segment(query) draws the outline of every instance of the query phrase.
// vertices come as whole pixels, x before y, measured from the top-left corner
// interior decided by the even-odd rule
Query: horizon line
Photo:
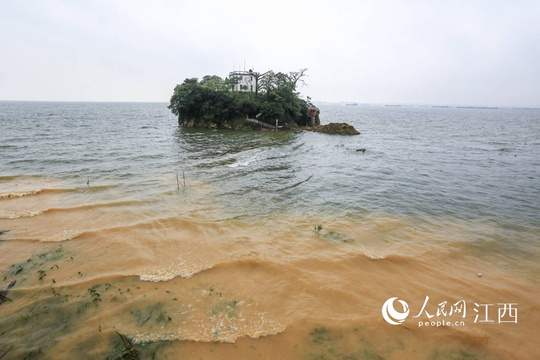
[[[416,107],[465,108],[475,108],[508,109],[540,109],[540,106],[529,106],[507,105],[482,105],[460,104],[439,104],[417,103],[402,103],[396,102],[374,103],[347,101],[336,101],[314,100],[311,103],[324,103],[321,105],[341,105],[354,104],[360,106],[375,106]],[[0,99],[0,102],[24,102],[31,103],[29,102],[40,103],[146,103],[167,104],[169,101],[150,101],[128,100],[6,100]]]

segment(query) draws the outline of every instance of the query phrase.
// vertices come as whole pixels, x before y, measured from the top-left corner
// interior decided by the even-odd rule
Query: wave
[[[152,282],[168,281],[173,279],[179,276],[187,279],[200,272],[206,270],[213,268],[213,265],[203,264],[189,264],[184,260],[178,263],[174,263],[164,268],[160,268],[148,270],[136,275],[143,281],[154,281]]]
[[[386,256],[378,255],[375,254],[369,251],[365,250],[364,249],[364,254],[368,259],[373,260],[383,260],[387,258]]]
[[[306,182],[310,181],[313,177],[313,174],[306,179],[293,184],[289,186],[285,187],[282,188],[281,191],[286,190],[297,187]]]
[[[8,199],[19,198],[27,196],[44,194],[47,193],[51,194],[55,194],[78,191],[78,189],[61,189],[51,188],[49,189],[38,189],[25,191],[0,193],[0,199]]]
[[[237,161],[233,163],[225,165],[228,167],[234,168],[238,167],[242,167],[247,166],[252,163],[256,159],[248,159],[241,161]]]
[[[0,199],[15,198],[19,198],[24,196],[35,195],[39,194],[43,190],[30,190],[32,191],[20,192],[14,192],[4,193],[0,193]]]
[[[55,234],[46,238],[39,240],[42,242],[61,242],[71,240],[76,238],[84,234],[84,232],[77,231],[73,230],[65,230],[63,231]]]
[[[131,200],[129,201],[120,201],[101,203],[90,204],[71,207],[59,208],[50,208],[43,211],[48,213],[61,212],[69,212],[74,211],[89,210],[101,208],[109,208],[126,206],[137,205],[141,204],[141,201]]]
[[[86,233],[83,231],[77,231],[69,229],[70,230],[65,230],[61,231],[49,236],[41,238],[30,237],[28,238],[17,237],[9,240],[11,241],[24,242],[63,242],[75,239],[84,235]]]
[[[19,198],[27,196],[45,194],[57,194],[79,192],[97,192],[114,188],[118,185],[103,185],[95,186],[91,186],[82,187],[74,188],[51,188],[37,189],[25,191],[16,191],[10,192],[0,193],[0,200],[5,199],[10,199]]]
[[[142,221],[124,225],[110,227],[102,226],[104,227],[96,226],[88,227],[83,230],[76,231],[72,229],[65,230],[45,238],[35,237],[31,237],[25,238],[21,237],[12,240],[25,241],[57,242],[71,240],[83,236],[91,238],[96,237],[106,239],[109,235],[114,236],[122,232],[146,230],[153,230],[157,228],[167,229],[167,228],[187,230],[196,234],[204,234],[207,228],[217,229],[218,225],[211,224],[175,217],[168,218],[152,219],[148,221]],[[0,209],[0,220],[5,219],[15,219],[53,213],[68,213],[73,210],[82,210],[91,209],[95,207],[99,209],[101,205],[86,205],[80,207],[61,209],[63,208],[56,208],[45,210],[19,210],[9,211]],[[181,266],[186,264],[178,263],[180,264],[173,264],[168,268],[164,268],[159,272],[155,272],[156,280],[163,276],[168,276],[159,274],[167,274],[169,270],[173,273],[178,272],[178,276],[188,277],[190,270],[182,271]],[[152,272],[148,271],[148,276],[152,277]],[[113,203],[104,206],[117,206]],[[201,271],[207,268],[202,265]],[[130,203],[132,202],[128,201],[120,204]],[[201,267],[201,265],[193,265],[197,267]]]
[[[224,313],[212,317],[208,320],[208,324],[199,324],[194,328],[187,330],[180,326],[175,332],[164,333],[132,332],[133,333],[126,332],[131,339],[136,343],[142,343],[152,341],[168,341],[179,340],[184,341],[207,342],[235,343],[237,339],[244,337],[249,337],[255,339],[266,336],[276,335],[285,331],[286,325],[271,319],[266,312],[255,312],[249,315],[249,320],[244,316],[232,317]],[[241,307],[240,302],[237,306]]]
[[[284,265],[283,261],[287,263],[299,263],[307,261],[326,262],[332,263],[337,260],[307,259],[299,259],[295,260],[276,258],[271,260],[265,259],[254,258],[251,252],[247,254],[238,254],[223,261],[218,261],[211,264],[207,262],[198,264],[196,263],[189,263],[185,260],[181,260],[166,267],[160,267],[145,270],[136,274],[127,274],[124,276],[138,276],[141,281],[163,282],[172,280],[178,277],[188,279],[204,271],[210,270],[214,270],[218,272],[226,272],[228,269],[241,267],[252,268],[265,266],[270,271],[278,271]],[[392,262],[399,262],[408,261],[405,257],[398,255],[388,255],[386,256],[375,254],[364,248],[360,252],[350,253],[339,258],[339,262],[346,262],[388,260]]]
[[[161,218],[154,218],[123,225],[110,227],[106,227],[87,232],[89,235],[100,234],[104,236],[111,234],[115,234],[119,232],[137,230],[149,230],[162,229],[174,231],[188,231],[195,235],[201,235],[211,231],[213,232],[219,230],[221,224],[214,222],[208,222],[191,219],[178,216],[168,216]]]
[[[14,219],[37,216],[41,214],[45,211],[39,210],[4,210],[0,209],[0,220],[5,219]]]
[[[256,154],[250,156],[246,158],[241,159],[237,159],[233,158],[234,159],[227,159],[233,161],[232,163],[225,165],[228,167],[234,168],[239,167],[244,167],[249,165],[254,162],[261,160],[262,157],[260,153],[256,153]]]
[[[27,217],[31,217],[47,213],[47,214],[63,212],[80,211],[96,209],[101,208],[105,208],[121,206],[137,205],[140,202],[136,201],[118,201],[120,202],[103,203],[91,204],[72,207],[64,208],[51,208],[43,210],[26,209],[24,210],[4,210],[0,209],[0,219],[15,219]]]
[[[4,176],[0,176],[0,181],[6,181],[18,179],[22,176],[18,175],[6,175]]]

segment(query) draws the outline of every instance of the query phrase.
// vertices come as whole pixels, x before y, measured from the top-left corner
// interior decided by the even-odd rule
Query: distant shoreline
[[[381,103],[376,104],[370,103],[339,102],[334,102],[314,101],[313,103],[319,106],[336,106],[359,107],[378,107],[401,108],[423,108],[446,109],[487,109],[491,110],[502,109],[530,110],[540,110],[540,107],[531,107],[509,106],[494,106],[472,105],[440,105],[418,104],[403,104]]]
[[[388,107],[419,108],[448,109],[473,109],[506,110],[510,109],[517,110],[540,110],[540,107],[501,106],[459,105],[436,105],[414,104],[380,104],[364,103],[342,102],[336,102],[314,101],[313,104],[320,106],[337,106],[360,107]],[[75,104],[79,103],[84,104],[94,104],[98,103],[109,104],[168,104],[168,101],[97,101],[75,100],[0,100],[0,103],[71,103]]]

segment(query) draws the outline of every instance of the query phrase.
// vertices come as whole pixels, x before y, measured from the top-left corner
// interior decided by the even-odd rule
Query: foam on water
[[[387,258],[385,256],[373,254],[373,253],[367,250],[364,251],[365,256],[371,260],[382,260]]]
[[[82,232],[73,230],[63,230],[63,231],[42,239],[39,241],[46,242],[61,242],[75,239],[83,234]]]
[[[33,210],[29,209],[21,210],[8,210],[0,209],[0,219],[14,219],[37,216],[41,214],[45,212],[42,210]]]
[[[19,198],[25,196],[40,194],[41,190],[31,190],[33,191],[17,192],[12,192],[4,193],[0,193],[0,199],[17,198]]]
[[[239,338],[243,337],[258,338],[266,336],[276,335],[286,330],[286,325],[271,318],[266,312],[252,311],[244,304],[239,303],[235,305],[236,314],[232,316],[227,312],[223,312],[212,316],[206,319],[196,319],[188,318],[188,320],[182,322],[181,326],[171,331],[145,332],[127,332],[135,343],[142,343],[150,341],[161,341],[184,340],[199,342],[209,342],[234,343]],[[243,312],[248,313],[244,316]]]
[[[195,263],[189,263],[185,260],[179,259],[179,262],[173,263],[167,267],[150,269],[139,274],[138,275],[142,281],[150,281],[155,282],[168,281],[173,279],[177,277],[189,278],[198,273],[205,270],[211,269],[214,266],[209,264]]]

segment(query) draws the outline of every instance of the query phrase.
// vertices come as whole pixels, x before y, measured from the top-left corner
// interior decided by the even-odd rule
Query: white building
[[[240,78],[234,89],[235,91],[256,92],[256,77],[257,73],[256,73],[251,70],[247,71],[234,71],[229,73],[229,78],[235,78],[233,77]]]

